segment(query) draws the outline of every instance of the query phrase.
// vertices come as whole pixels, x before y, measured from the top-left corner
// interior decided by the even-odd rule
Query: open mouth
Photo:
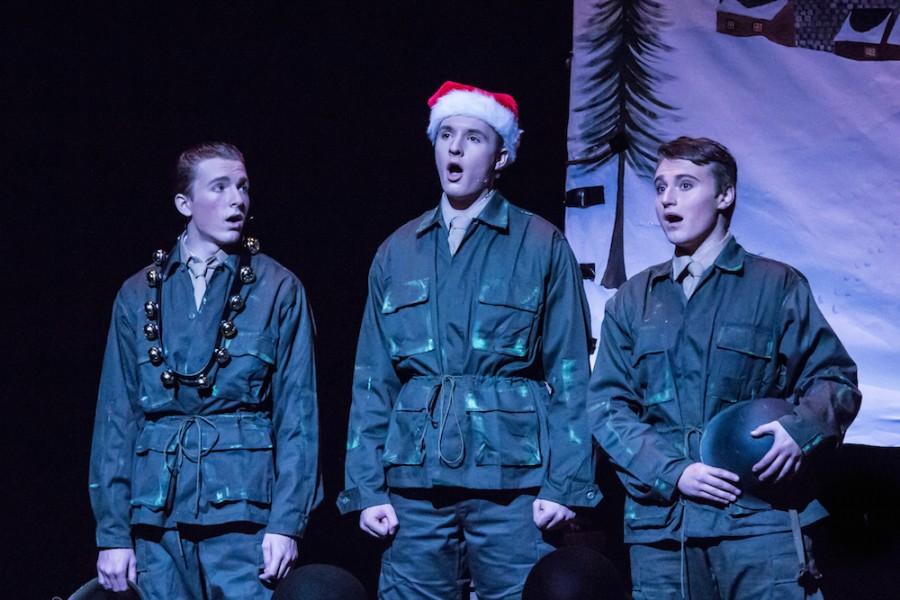
[[[447,165],[447,180],[451,182],[458,182],[461,178],[463,174],[463,168],[458,163],[452,162]]]
[[[241,225],[244,221],[244,215],[240,213],[237,213],[226,218],[226,221],[230,224],[237,225]]]
[[[681,222],[684,218],[676,214],[665,214],[664,219],[667,223],[672,224]]]

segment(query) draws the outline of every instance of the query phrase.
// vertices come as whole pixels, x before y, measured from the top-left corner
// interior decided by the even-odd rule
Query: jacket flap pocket
[[[495,386],[483,386],[465,393],[465,404],[467,412],[484,412],[493,411],[530,413],[536,411],[535,399],[526,381],[513,381],[512,382],[499,384]]]
[[[273,337],[265,334],[239,331],[238,335],[230,341],[227,347],[229,353],[233,356],[244,356],[248,355],[253,356],[266,363],[271,365],[275,365],[275,341]]]
[[[751,325],[743,325],[729,324],[723,326],[718,332],[716,343],[719,348],[726,349],[761,358],[772,358],[772,343],[768,330]]]
[[[634,349],[632,355],[632,364],[636,365],[646,356],[650,354],[663,353],[667,348],[667,338],[663,329],[657,326],[649,326],[645,327],[639,327],[636,332]]]
[[[490,279],[480,287],[479,302],[497,306],[502,306],[537,313],[541,295],[541,288],[532,283],[519,280]]]
[[[383,314],[390,314],[395,312],[401,308],[422,303],[428,300],[429,294],[429,278],[425,277],[401,282],[393,282],[389,284],[385,292],[381,310]]]
[[[431,397],[436,391],[435,385],[421,381],[417,381],[413,379],[402,388],[395,402],[393,411],[418,412],[426,410],[428,404]]]

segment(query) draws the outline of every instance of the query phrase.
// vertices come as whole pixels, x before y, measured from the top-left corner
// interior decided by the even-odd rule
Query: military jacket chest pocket
[[[668,337],[665,330],[658,326],[645,326],[637,328],[632,358],[632,366],[636,373],[638,385],[643,392],[644,404],[650,406],[670,401],[675,398],[675,386],[670,364],[667,358],[666,352],[669,347]]]
[[[390,353],[393,358],[398,359],[430,351],[435,348],[434,331],[429,303],[430,291],[430,279],[426,277],[398,282],[389,281],[386,286],[381,308],[383,326]]]
[[[220,369],[215,379],[216,395],[239,400],[246,403],[258,403],[264,400],[268,391],[269,376],[275,365],[276,340],[270,335],[260,333],[240,331],[227,347],[231,358],[228,364]]]
[[[533,346],[542,290],[541,286],[528,281],[493,279],[483,284],[478,297],[470,345],[476,350],[490,351],[515,357],[526,357]]]
[[[774,341],[769,329],[750,324],[730,323],[723,325],[716,334],[715,341],[716,347],[715,358],[711,365],[710,380],[711,394],[724,400],[733,402],[752,398],[765,380],[767,371],[771,364],[774,353]]]

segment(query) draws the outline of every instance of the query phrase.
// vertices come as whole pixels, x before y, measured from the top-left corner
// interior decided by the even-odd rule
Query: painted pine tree
[[[581,152],[568,163],[600,166],[617,159],[617,187],[615,217],[607,263],[601,281],[604,288],[615,289],[626,280],[624,256],[624,177],[626,163],[641,176],[652,176],[656,160],[656,151],[662,140],[656,124],[662,113],[674,109],[658,97],[655,90],[666,75],[653,68],[659,55],[671,49],[660,40],[659,29],[664,26],[664,3],[654,0],[575,0],[575,35],[573,40],[576,53],[580,49],[587,54],[587,76],[572,81],[572,115],[576,116],[574,132],[570,121],[570,137],[577,136]],[[584,23],[577,23],[579,18],[587,19]]]

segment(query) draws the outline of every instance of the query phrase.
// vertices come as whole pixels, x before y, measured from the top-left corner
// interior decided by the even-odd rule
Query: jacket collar
[[[725,272],[734,273],[741,271],[743,267],[746,252],[743,248],[732,235],[727,243],[713,263],[715,267]],[[658,280],[664,278],[672,278],[673,261],[671,259],[662,263],[653,266],[648,269],[651,283],[655,283]]]
[[[164,280],[168,279],[175,270],[181,265],[185,263],[181,250],[181,237],[179,237],[169,254],[167,261],[160,271]],[[226,268],[233,273],[236,269],[238,257],[238,253],[228,253],[226,259],[220,263]]]
[[[509,203],[498,191],[494,191],[490,200],[478,216],[474,220],[480,221],[493,228],[503,231],[507,231],[509,224]],[[440,224],[442,219],[441,215],[440,204],[424,214],[421,219],[416,229],[416,235],[419,236],[430,228]]]

